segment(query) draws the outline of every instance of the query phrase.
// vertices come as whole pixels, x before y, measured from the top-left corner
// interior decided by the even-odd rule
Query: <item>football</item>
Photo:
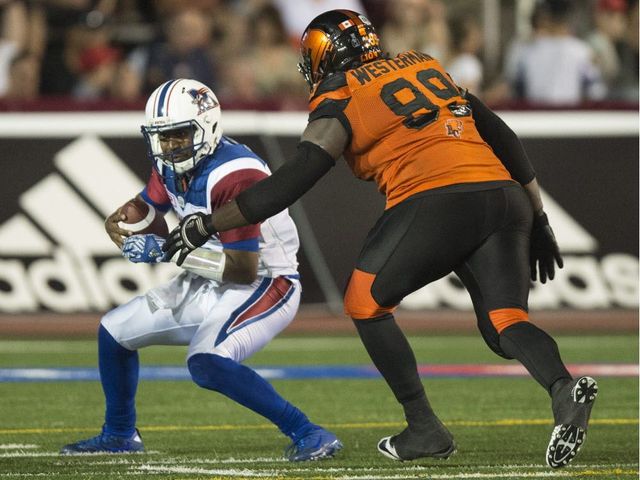
[[[120,212],[126,216],[126,220],[119,222],[119,226],[124,229],[133,232],[133,234],[155,234],[165,238],[169,235],[168,227],[164,217],[156,212],[155,208],[148,204],[138,197],[130,200],[120,207]]]

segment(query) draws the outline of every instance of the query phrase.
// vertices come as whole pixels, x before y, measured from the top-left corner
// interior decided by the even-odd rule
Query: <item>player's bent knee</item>
[[[200,387],[211,390],[220,391],[224,379],[228,377],[227,372],[230,368],[230,364],[235,364],[234,360],[213,354],[200,353],[192,355],[188,360],[187,364],[192,380]]]
[[[500,345],[500,335],[495,332],[495,331],[488,334],[481,329],[482,337],[488,347],[497,355],[503,358],[508,359],[514,359],[505,353]]]
[[[379,305],[373,297],[371,293],[371,288],[375,279],[376,275],[355,269],[352,274],[347,287],[344,299],[344,308],[345,314],[356,320],[368,319],[391,313],[396,309],[397,305],[387,307]]]
[[[494,327],[499,334],[505,329],[513,324],[529,320],[528,312],[520,308],[505,308],[503,309],[498,309],[489,311],[489,317]]]

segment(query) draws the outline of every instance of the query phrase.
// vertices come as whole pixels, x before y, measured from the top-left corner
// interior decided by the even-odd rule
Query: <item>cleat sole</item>
[[[576,455],[580,450],[584,443],[586,436],[585,430],[579,427],[572,425],[560,425],[555,427],[551,440],[547,449],[546,464],[552,468],[558,468],[566,466]]]
[[[584,444],[586,439],[586,429],[576,425],[566,423],[555,426],[548,446],[545,459],[548,466],[552,468],[560,468],[566,466],[573,460]],[[584,376],[579,379],[571,390],[570,395],[571,400],[582,409],[587,408],[586,414],[588,418],[593,403],[597,397],[598,391],[598,386],[596,381],[592,377]]]

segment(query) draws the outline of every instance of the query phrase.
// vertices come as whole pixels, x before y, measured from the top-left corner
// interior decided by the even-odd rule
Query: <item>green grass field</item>
[[[138,394],[138,422],[147,450],[147,454],[61,457],[56,453],[63,444],[96,434],[103,420],[103,398],[99,382],[64,382],[0,383],[0,478],[105,479],[225,479],[229,478],[308,479],[476,479],[575,478],[619,479],[638,478],[638,378],[599,377],[600,395],[593,413],[587,442],[574,464],[564,470],[552,470],[544,465],[544,453],[552,427],[549,399],[544,391],[530,378],[424,378],[424,384],[435,409],[456,437],[459,452],[447,461],[428,460],[398,464],[381,456],[374,447],[380,437],[403,429],[402,411],[381,379],[299,380],[279,380],[272,383],[283,395],[303,409],[313,420],[335,430],[346,446],[335,459],[311,463],[292,464],[281,457],[288,440],[260,417],[213,392],[202,390],[189,381],[141,381]],[[255,366],[331,364],[348,365],[369,364],[368,358],[357,337],[285,337],[276,340],[248,362]],[[0,341],[0,368],[96,366],[96,347],[92,341],[5,341]],[[566,363],[638,363],[638,337],[634,335],[611,336],[557,336]],[[410,337],[419,363],[509,363],[491,354],[478,337],[468,336]],[[141,352],[142,365],[182,365],[185,353],[184,348],[154,347]]]

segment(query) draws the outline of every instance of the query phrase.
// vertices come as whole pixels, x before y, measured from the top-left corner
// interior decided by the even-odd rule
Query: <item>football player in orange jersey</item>
[[[394,319],[393,311],[405,296],[455,270],[472,296],[480,332],[489,347],[499,356],[518,359],[551,396],[555,426],[545,455],[548,465],[555,468],[569,464],[583,443],[591,409],[597,393],[597,384],[590,376],[573,379],[561,360],[556,341],[528,320],[529,279],[545,281],[554,277],[555,263],[562,268],[558,246],[544,211],[534,171],[514,131],[472,94],[458,88],[437,60],[424,53],[410,51],[391,57],[382,53],[375,30],[365,16],[345,9],[322,13],[309,24],[301,40],[302,62],[299,67],[311,89],[309,122],[301,138],[295,159],[209,215],[197,214],[187,217],[171,234],[166,246],[168,256],[179,252],[179,263],[213,233],[261,221],[290,205],[313,186],[343,155],[356,177],[374,181],[387,200],[385,211],[368,235],[345,293],[345,311],[352,319],[371,358],[404,409],[407,426],[401,433],[380,439],[378,451],[395,460],[410,460],[425,457],[447,458],[457,449],[452,435],[433,412],[420,380],[413,351]]]

